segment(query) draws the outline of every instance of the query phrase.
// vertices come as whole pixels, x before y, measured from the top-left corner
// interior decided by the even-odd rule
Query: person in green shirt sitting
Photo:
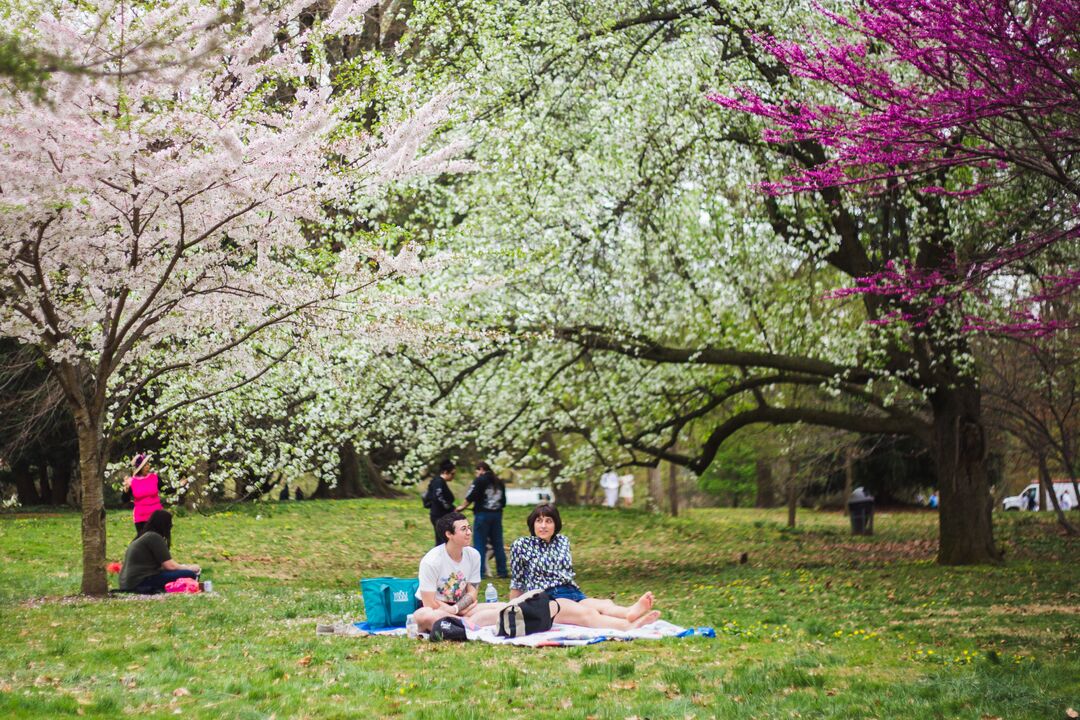
[[[202,569],[197,565],[182,565],[172,559],[167,538],[171,537],[172,515],[164,510],[155,510],[147,521],[143,534],[133,540],[126,550],[119,578],[119,587],[121,591],[142,594],[153,594],[163,592],[166,584],[180,578],[188,578],[197,579]]]

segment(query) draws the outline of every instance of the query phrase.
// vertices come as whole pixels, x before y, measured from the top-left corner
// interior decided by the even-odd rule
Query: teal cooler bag
[[[374,629],[405,626],[407,616],[413,613],[417,606],[415,594],[419,585],[418,578],[405,579],[390,577],[361,579],[361,587],[367,623]]]

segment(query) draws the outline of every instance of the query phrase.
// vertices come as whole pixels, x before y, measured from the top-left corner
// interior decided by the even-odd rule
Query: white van
[[[551,503],[554,496],[553,491],[549,488],[534,487],[527,489],[506,487],[506,497],[507,505],[514,506],[533,506],[545,503]]]
[[[1046,508],[1040,507],[1042,494],[1039,484],[1034,483],[1029,485],[1018,495],[1004,498],[1002,502],[1002,509],[1006,511],[1032,510],[1053,510],[1052,503]],[[1071,482],[1063,481],[1053,483],[1055,492],[1063,509],[1077,507],[1076,499]]]

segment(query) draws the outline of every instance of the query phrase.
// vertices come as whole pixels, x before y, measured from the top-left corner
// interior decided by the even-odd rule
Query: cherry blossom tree
[[[176,371],[217,364],[219,385],[206,385],[183,402],[198,401],[250,381],[287,354],[327,303],[359,303],[386,278],[422,268],[413,249],[393,255],[357,242],[332,241],[318,229],[326,210],[390,180],[414,174],[454,171],[457,146],[452,144],[421,158],[419,150],[445,115],[449,98],[438,96],[409,117],[387,118],[375,136],[353,121],[363,108],[358,94],[336,94],[320,49],[326,38],[352,32],[373,0],[337,2],[313,25],[295,20],[308,3],[252,4],[224,21],[215,6],[187,0],[156,5],[112,1],[96,6],[58,3],[41,14],[29,39],[50,56],[78,58],[97,72],[57,75],[45,86],[43,100],[16,88],[0,98],[0,145],[5,171],[0,188],[0,333],[37,347],[61,387],[77,427],[82,495],[83,593],[106,591],[103,472],[130,410],[160,378]]]

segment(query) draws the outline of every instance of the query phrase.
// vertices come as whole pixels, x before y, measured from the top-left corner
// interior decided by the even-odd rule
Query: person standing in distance
[[[619,477],[613,470],[609,468],[601,475],[599,483],[604,492],[604,505],[610,508],[616,507],[618,499],[619,485]]]
[[[498,577],[503,578],[509,577],[503,537],[502,516],[506,501],[505,483],[494,474],[490,465],[485,462],[478,462],[476,468],[476,477],[467,492],[464,504],[456,509],[461,513],[474,502],[473,546],[481,555],[481,578],[487,578],[489,574],[486,564],[486,547],[490,543],[494,550]]]
[[[124,480],[124,490],[130,492],[134,502],[133,521],[137,537],[141,536],[145,530],[148,520],[155,511],[163,510],[159,492],[159,476],[151,471],[149,454],[141,453],[136,455],[133,461],[134,474]],[[169,541],[170,537],[166,536],[164,540]]]
[[[447,459],[440,464],[437,474],[433,477],[423,498],[424,506],[429,509],[429,517],[433,527],[436,546],[446,542],[446,537],[438,531],[437,524],[439,519],[455,510],[455,497],[448,484],[454,477],[456,466],[451,460]]]

